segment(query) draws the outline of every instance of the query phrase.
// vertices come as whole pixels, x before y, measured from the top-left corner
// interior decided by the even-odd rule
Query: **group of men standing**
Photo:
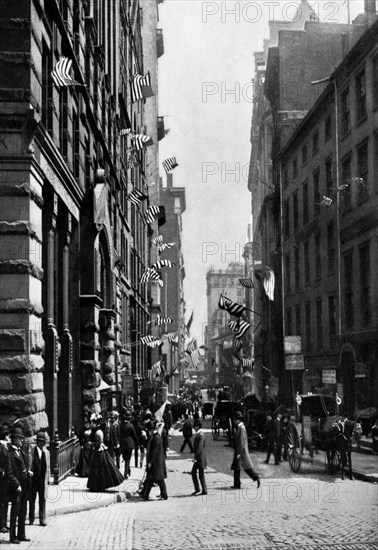
[[[15,425],[11,430],[8,425],[4,424],[0,427],[0,533],[10,533],[10,543],[18,544],[22,541],[31,541],[26,536],[25,527],[27,512],[27,506],[29,501],[29,523],[33,525],[35,518],[35,504],[37,494],[39,502],[39,525],[46,526],[46,489],[50,473],[50,460],[49,451],[45,448],[47,441],[46,432],[38,432],[36,436],[36,445],[31,448],[24,445],[25,438],[23,430]],[[8,506],[11,502],[10,520],[8,525]]]

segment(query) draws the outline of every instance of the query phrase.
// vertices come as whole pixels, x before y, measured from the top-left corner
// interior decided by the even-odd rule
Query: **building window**
[[[297,158],[296,156],[293,160],[293,178],[296,178],[298,174],[298,165]]]
[[[289,306],[286,310],[286,324],[285,331],[287,336],[293,335],[292,334],[291,328],[292,324],[292,314],[291,309]]]
[[[300,273],[299,254],[299,249],[297,246],[294,251],[295,271],[295,291],[298,292],[300,288]]]
[[[368,243],[360,247],[359,251],[360,269],[360,287],[361,291],[360,298],[361,315],[362,321],[364,325],[368,325],[371,320],[370,295],[370,254],[369,243]]]
[[[323,339],[322,312],[322,300],[317,300],[316,303],[316,313],[317,335],[317,347],[319,350],[322,349],[323,345]]]
[[[309,221],[309,214],[308,195],[308,181],[306,180],[303,184],[303,224],[306,225]]]
[[[358,182],[358,201],[361,202],[368,198],[368,143],[366,142],[358,148],[357,152],[357,156],[358,176],[361,179]]]
[[[328,297],[328,324],[329,336],[332,337],[336,335],[336,311],[335,296],[333,295]],[[332,344],[331,340],[329,344]]]
[[[325,141],[327,141],[332,135],[332,117],[330,116],[328,116],[325,121]]]
[[[298,229],[298,193],[296,190],[293,195],[293,222],[294,230]]]
[[[307,163],[307,144],[302,147],[302,165],[306,165]]]
[[[351,156],[347,157],[342,163],[342,185],[346,186],[342,192],[342,204],[344,209],[349,209],[351,205]]]
[[[373,104],[374,108],[378,108],[378,56],[376,56],[373,60]]]
[[[286,285],[285,286],[287,295],[288,294],[290,294],[291,288],[291,282],[290,263],[290,254],[286,254],[285,257],[285,281]]]
[[[353,251],[351,251],[344,256],[344,271],[345,293],[344,297],[345,311],[345,324],[346,328],[351,329],[354,324],[353,292]]]
[[[289,206],[289,200],[287,199],[284,204],[284,213],[285,233],[285,237],[287,237],[288,239],[290,232],[290,225]]]
[[[331,222],[327,227],[327,271],[329,275],[334,273],[335,257],[335,239],[334,222]]]
[[[319,170],[316,170],[313,175],[313,179],[314,199],[314,215],[317,215],[320,211],[320,201],[321,203],[320,195],[319,174]]]
[[[313,156],[318,152],[319,148],[319,133],[320,132],[316,131],[313,136],[312,141],[312,152]]]
[[[305,321],[306,341],[306,349],[307,351],[311,351],[312,347],[311,332],[311,305],[312,304],[309,303],[305,304]]]
[[[301,308],[300,304],[299,304],[295,306],[295,323],[296,335],[299,336],[301,335]]]
[[[325,165],[325,169],[326,189],[326,196],[331,198],[332,194],[332,158],[331,156],[326,160]]]
[[[362,120],[366,117],[366,82],[365,69],[356,77],[356,114],[358,122]]]
[[[319,232],[315,236],[315,277],[318,282],[321,278],[322,270],[321,258],[320,237],[321,237]]]
[[[347,134],[350,130],[350,100],[349,87],[341,94],[341,129],[342,135]]]
[[[308,241],[304,243],[304,267],[305,285],[309,285],[310,283],[310,264],[309,245],[309,241]]]

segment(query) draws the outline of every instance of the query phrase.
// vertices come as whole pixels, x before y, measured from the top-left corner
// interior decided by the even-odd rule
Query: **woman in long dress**
[[[95,432],[95,446],[91,458],[87,487],[90,491],[99,492],[103,491],[107,488],[111,487],[115,487],[121,484],[124,480],[124,478],[115,464],[107,448],[103,443],[104,435],[102,429],[98,428]]]

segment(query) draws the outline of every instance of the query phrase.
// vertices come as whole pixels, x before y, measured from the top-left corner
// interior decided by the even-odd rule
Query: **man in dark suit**
[[[45,447],[47,442],[47,438],[45,432],[39,431],[36,436],[37,444],[31,451],[31,470],[33,473],[31,488],[29,511],[29,521],[30,525],[33,525],[35,517],[35,504],[37,493],[38,495],[39,509],[39,522],[41,526],[46,526],[46,491],[50,475],[50,456],[49,452]]]
[[[243,469],[248,476],[257,483],[257,488],[260,488],[260,476],[254,471],[248,448],[248,438],[245,426],[243,422],[243,416],[240,411],[236,411],[234,415],[234,421],[237,427],[235,435],[234,456],[231,468],[234,472],[234,483],[233,488],[238,489],[242,488],[240,479],[241,469]]]
[[[161,493],[159,499],[164,500],[168,499],[167,491],[165,481],[167,474],[164,452],[162,440],[156,428],[156,421],[149,420],[146,424],[149,439],[147,449],[147,457],[146,478],[144,490],[142,494],[146,501],[148,500],[150,491],[154,483],[158,483]]]
[[[122,456],[124,460],[124,477],[126,480],[131,473],[130,467],[130,463],[132,452],[138,444],[138,441],[134,426],[131,421],[132,420],[132,416],[130,411],[127,410],[123,412],[123,419],[120,428],[120,447]]]
[[[11,471],[9,479],[9,499],[11,503],[10,528],[10,543],[18,544],[22,541],[30,541],[25,534],[25,524],[27,509],[27,481],[29,476],[33,474],[27,470],[27,456],[21,448],[24,440],[24,435],[21,428],[15,427],[11,434],[11,444],[9,448],[9,453],[11,464]],[[17,537],[16,534],[16,526],[17,528]]]
[[[192,423],[187,414],[185,414],[185,420],[181,430],[183,434],[184,438],[184,440],[182,444],[180,450],[180,454],[181,452],[182,454],[187,443],[188,445],[191,453],[193,453],[193,446],[191,441],[192,433]]]
[[[7,524],[8,498],[8,488],[9,478],[11,474],[11,464],[8,450],[10,442],[8,425],[3,424],[0,428],[0,533],[6,533],[10,530]]]
[[[199,482],[200,482],[202,490],[201,494],[206,496],[207,492],[207,488],[205,479],[204,470],[207,466],[207,462],[205,446],[205,436],[202,430],[202,425],[200,420],[196,419],[194,422],[194,429],[196,433],[193,444],[194,452],[194,462],[193,467],[191,473],[194,487],[195,491],[191,494],[194,496],[200,493]],[[198,472],[199,481],[198,483],[197,473]]]

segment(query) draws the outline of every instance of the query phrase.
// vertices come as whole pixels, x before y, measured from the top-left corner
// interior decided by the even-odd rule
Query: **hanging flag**
[[[163,242],[163,236],[161,235],[158,236],[152,239],[152,242],[156,245],[161,245]]]
[[[188,322],[185,327],[185,331],[188,337],[190,336],[190,331],[191,325],[193,321],[194,310],[193,310],[190,317]]]
[[[252,359],[243,359],[242,362],[242,367],[246,369],[250,368],[251,369],[253,368],[254,364],[254,360]]]
[[[56,64],[54,68],[51,72],[51,76],[56,86],[60,87],[63,86],[73,86],[77,85],[80,86],[81,84],[73,79],[70,75],[70,71],[72,63],[72,60],[66,57],[61,56],[59,60]]]
[[[169,333],[165,335],[163,335],[168,341],[170,343],[178,343],[179,337],[177,332],[175,333]]]
[[[243,347],[243,343],[240,341],[242,340],[234,339],[232,343],[232,349],[236,352],[238,351]]]
[[[145,336],[141,336],[140,339],[142,343],[146,345],[156,341],[158,341],[158,340],[155,336],[149,335]]]
[[[159,340],[155,340],[151,342],[147,342],[146,345],[150,347],[155,348],[160,347],[163,343],[161,339]]]
[[[120,130],[120,136],[122,136],[126,135],[131,134],[131,128],[125,128]]]
[[[156,411],[154,415],[157,421],[160,423],[163,421],[163,417],[167,403],[169,402],[167,401],[165,401],[160,408]]]
[[[190,358],[194,369],[197,369],[200,363],[199,358],[199,353],[198,349],[193,349],[195,350],[189,351],[187,350],[186,352],[189,356]]]
[[[222,295],[220,295],[220,297],[218,305],[219,309],[221,309],[225,310],[231,315],[236,316],[240,316],[247,309],[242,305],[238,304],[230,299]]]
[[[155,326],[166,324],[169,324],[173,322],[173,320],[171,317],[163,318],[165,317],[160,317],[160,315],[159,314],[155,320]]]
[[[168,173],[178,166],[177,162],[176,161],[176,157],[172,157],[165,160],[164,160],[162,164],[166,172],[167,173]]]
[[[158,253],[161,254],[164,250],[169,249],[176,244],[174,243],[162,243],[162,244],[158,246]]]
[[[236,322],[234,321],[230,321],[229,320],[228,325],[231,331],[234,332],[236,340],[237,339],[241,339],[244,335],[245,333],[251,325],[245,321]]]
[[[147,268],[143,274],[140,280],[140,283],[145,283],[149,281],[156,281],[161,278],[160,277],[159,273],[152,267],[148,268]]]
[[[253,282],[251,278],[248,278],[244,279],[239,279],[240,284],[244,287],[247,288],[254,288]]]
[[[171,262],[170,260],[164,259],[158,261],[151,266],[152,269],[159,270],[163,267],[168,267],[170,268],[175,266],[175,263]]]
[[[144,214],[144,219],[146,224],[154,223],[153,222],[153,221],[163,216],[164,216],[164,207],[151,205]]]
[[[275,278],[273,270],[269,268],[265,268],[267,269],[263,283],[266,294],[268,296],[269,300],[274,301],[274,296]]]
[[[134,189],[133,191],[126,196],[126,199],[133,203],[136,206],[142,201],[148,198],[147,195],[146,195],[137,189]]]
[[[135,75],[133,80],[131,83],[131,98],[132,102],[139,101],[137,100],[145,99],[154,95],[151,88],[151,80],[149,70],[144,77],[139,74]]]
[[[137,151],[141,151],[143,148],[151,145],[154,143],[151,137],[147,135],[141,134],[130,134],[130,137],[134,140],[134,144]]]

